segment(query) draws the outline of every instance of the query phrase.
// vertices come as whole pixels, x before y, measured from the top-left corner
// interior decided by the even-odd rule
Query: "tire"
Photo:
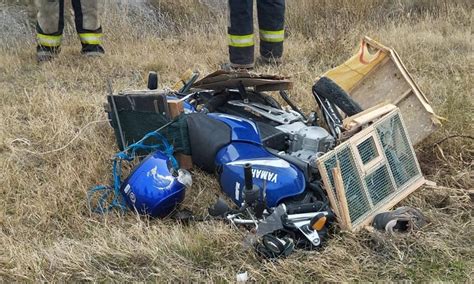
[[[322,97],[326,99],[335,105],[339,108],[346,114],[349,116],[351,116],[360,112],[363,110],[360,105],[356,102],[338,85],[330,79],[326,77],[322,77],[314,84],[313,88],[313,92]]]
[[[156,72],[152,71],[150,73],[149,71],[148,77],[147,88],[150,90],[154,90],[158,89],[158,74]]]

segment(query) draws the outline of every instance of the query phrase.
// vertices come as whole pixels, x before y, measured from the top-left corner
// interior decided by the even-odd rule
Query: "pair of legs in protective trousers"
[[[236,69],[251,69],[254,65],[254,41],[253,18],[253,0],[229,0],[229,24],[228,28],[230,67]],[[260,59],[265,63],[271,63],[280,64],[283,52],[284,30],[285,10],[285,0],[257,0],[257,14],[259,28],[260,48]]]
[[[38,9],[36,31],[37,29],[37,61],[48,61],[56,57],[60,50],[64,25],[64,0],[35,0]],[[101,45],[103,36],[100,21],[100,17],[103,6],[103,0],[71,0],[74,13],[76,30],[79,36],[82,46],[81,53],[90,56],[97,56],[103,54],[104,50]]]

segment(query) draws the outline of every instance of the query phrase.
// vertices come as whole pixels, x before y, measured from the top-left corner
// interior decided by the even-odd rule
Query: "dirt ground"
[[[111,80],[115,89],[144,87],[148,70],[159,71],[162,86],[169,86],[188,68],[199,69],[203,75],[212,72],[227,59],[225,6],[219,1],[178,0],[124,1],[107,0],[103,20],[107,55],[102,58],[84,58],[79,53],[80,47],[70,16],[66,22],[65,39],[59,59],[38,66],[35,61],[34,22],[31,18],[33,8],[25,6],[28,1],[7,1],[0,5],[0,244],[0,280],[5,281],[61,281],[71,280],[162,281],[193,280],[210,282],[235,281],[236,273],[247,271],[250,279],[258,281],[356,281],[395,280],[471,282],[474,274],[473,203],[467,191],[473,189],[474,126],[472,7],[470,1],[407,0],[393,1],[300,0],[288,2],[284,64],[279,67],[258,67],[256,71],[290,75],[296,82],[290,96],[307,111],[315,109],[310,92],[314,79],[326,70],[339,64],[353,54],[364,34],[396,49],[438,114],[447,119],[440,128],[415,150],[426,178],[439,184],[436,188],[422,187],[400,204],[418,207],[430,220],[430,224],[418,232],[390,235],[376,232],[334,233],[323,249],[316,251],[297,251],[287,258],[272,262],[259,260],[243,243],[245,233],[220,222],[208,222],[184,226],[169,220],[152,220],[129,213],[123,215],[118,212],[102,215],[91,213],[85,196],[92,186],[109,182],[111,170],[110,158],[117,150],[112,130],[108,123],[102,106],[105,100],[107,78]],[[184,207],[203,214],[219,192],[218,183],[209,175],[193,170],[194,186],[188,191]]]

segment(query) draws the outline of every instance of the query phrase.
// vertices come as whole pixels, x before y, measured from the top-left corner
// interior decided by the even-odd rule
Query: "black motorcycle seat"
[[[223,147],[231,142],[231,128],[223,122],[214,119],[202,113],[194,113],[188,115],[187,121],[192,160],[195,165],[204,170],[211,173],[216,170],[215,159],[218,151]]]

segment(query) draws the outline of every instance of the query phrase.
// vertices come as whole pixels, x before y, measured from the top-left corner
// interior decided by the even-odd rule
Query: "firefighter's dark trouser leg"
[[[64,24],[64,0],[36,0],[35,2],[38,8],[36,30],[37,30],[37,55],[39,61],[44,61],[52,59],[59,51],[61,43]]]
[[[271,62],[280,62],[283,54],[284,29],[285,11],[285,0],[257,0],[257,6],[260,41],[260,53],[264,60]]]
[[[103,0],[72,0],[72,5],[74,10],[76,30],[79,36],[82,46],[82,53],[90,55],[94,55],[104,53],[103,47],[101,47],[103,35],[99,17],[102,11]]]
[[[254,61],[254,46],[253,23],[253,0],[229,0],[229,24],[228,28],[229,44],[229,52],[231,67],[238,68],[252,68]]]

